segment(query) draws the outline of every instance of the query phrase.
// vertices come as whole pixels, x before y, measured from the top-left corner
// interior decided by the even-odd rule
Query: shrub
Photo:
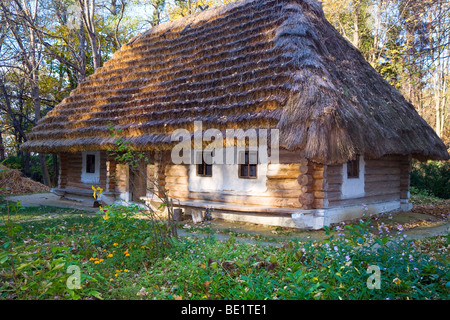
[[[416,161],[413,163],[411,175],[411,186],[416,188],[420,190],[424,190],[430,194],[428,195],[433,195],[437,197],[446,199],[450,198],[450,162],[429,161],[425,163],[421,163]]]

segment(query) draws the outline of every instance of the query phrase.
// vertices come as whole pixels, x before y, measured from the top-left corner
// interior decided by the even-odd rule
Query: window
[[[355,160],[348,161],[347,164],[347,178],[359,178],[359,156],[357,156]]]
[[[212,175],[212,164],[208,164],[205,161],[205,156],[202,152],[198,152],[197,155],[197,157],[201,157],[201,163],[198,163],[197,166],[197,174],[198,176],[207,177],[211,177]],[[207,162],[209,162],[211,163],[212,160],[211,160]]]
[[[245,151],[240,154],[239,175],[240,178],[245,178],[256,179],[257,177],[257,152],[255,151],[249,152],[251,151]]]
[[[95,155],[93,154],[87,154],[86,157],[86,173],[95,173]]]
[[[82,153],[81,182],[88,184],[98,184],[100,177],[100,151],[83,151]]]

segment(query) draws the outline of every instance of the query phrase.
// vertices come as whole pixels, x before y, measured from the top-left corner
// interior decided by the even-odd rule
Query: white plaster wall
[[[347,178],[347,163],[343,164],[342,172],[343,180],[341,190],[342,195],[341,196],[342,199],[353,198],[363,197],[365,194],[365,166],[364,157],[361,155],[359,158],[359,178]]]
[[[120,192],[119,197],[119,199],[123,201],[128,202],[130,201],[129,182],[129,166],[127,165],[117,165],[116,168],[116,179],[118,179],[117,186],[118,191]]]
[[[81,182],[94,185],[94,184],[98,184],[100,179],[100,151],[86,151],[82,152],[82,167],[81,178]],[[86,157],[89,153],[89,155],[94,155],[95,157],[95,172],[93,173],[87,173],[86,170]]]
[[[345,221],[350,221],[372,215],[394,211],[402,209],[400,200],[395,200],[381,203],[374,203],[366,205],[364,210],[361,205],[344,207],[337,207],[324,209],[302,210],[301,209],[292,214],[292,218],[297,227],[301,229],[312,229],[317,230],[327,226]]]
[[[212,164],[212,177],[203,177],[197,175],[196,167],[195,163],[189,166],[188,190],[194,192],[220,192],[228,194],[258,194],[267,191],[266,180],[267,182],[267,172],[268,164],[257,164],[257,178],[253,179],[239,178],[239,164]],[[218,151],[223,152],[220,148]]]

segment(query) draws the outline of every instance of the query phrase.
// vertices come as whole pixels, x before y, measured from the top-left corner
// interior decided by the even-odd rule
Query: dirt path
[[[61,197],[52,193],[35,193],[37,194],[32,194],[12,196],[8,197],[9,201],[15,202],[20,201],[22,206],[42,206],[42,205],[55,207],[76,209],[96,212],[99,208],[93,208],[93,204],[94,200],[80,198],[77,202],[77,200],[61,199]]]

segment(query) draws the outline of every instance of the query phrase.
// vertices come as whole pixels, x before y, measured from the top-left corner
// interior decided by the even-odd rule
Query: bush
[[[414,161],[413,163],[411,175],[411,186],[417,188],[417,189],[426,191],[429,195],[433,195],[437,197],[446,199],[450,198],[450,162],[429,161],[425,163]]]
[[[29,160],[30,170],[27,177],[39,182],[43,183],[42,171],[41,169],[39,157],[38,155],[32,155]],[[9,156],[4,160],[2,164],[11,169],[19,170],[23,173],[25,173],[22,165],[22,161],[21,157],[17,156]],[[46,161],[51,181],[53,181],[55,173],[53,169],[54,169],[53,162],[53,156],[49,154],[46,157]]]

